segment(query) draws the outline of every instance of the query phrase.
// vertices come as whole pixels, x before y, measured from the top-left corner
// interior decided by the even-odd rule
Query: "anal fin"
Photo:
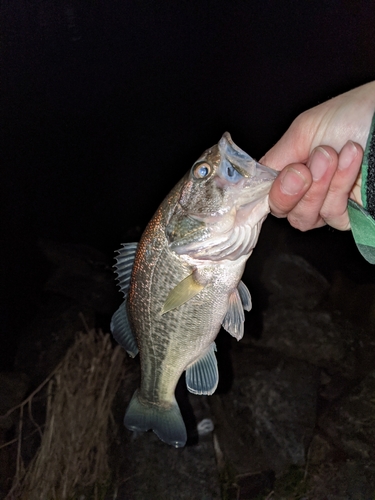
[[[215,343],[212,343],[204,355],[186,369],[186,382],[188,390],[193,394],[206,395],[212,395],[215,391],[217,387],[219,378],[216,356],[215,355],[216,348]]]

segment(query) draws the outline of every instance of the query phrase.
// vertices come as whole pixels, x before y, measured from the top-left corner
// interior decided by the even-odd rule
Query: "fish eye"
[[[196,179],[202,179],[207,177],[211,172],[211,167],[208,163],[202,162],[204,163],[199,163],[193,167],[193,174]]]

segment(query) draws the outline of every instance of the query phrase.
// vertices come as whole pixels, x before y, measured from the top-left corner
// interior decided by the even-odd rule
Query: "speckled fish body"
[[[268,192],[277,172],[259,164],[234,144],[227,132],[218,144],[204,152],[190,170],[163,201],[143,234],[139,244],[124,244],[117,259],[117,271],[125,300],[113,317],[111,327],[114,336],[132,357],[139,351],[141,360],[141,385],[134,395],[125,414],[124,424],[131,430],[145,431],[151,429],[165,442],[176,447],[184,446],[186,439],[186,430],[175,397],[175,388],[182,373],[186,371],[187,388],[194,394],[212,394],[217,387],[218,375],[214,341],[222,326],[239,341],[243,334],[244,309],[251,310],[251,298],[246,286],[240,281],[247,260],[256,244],[262,223],[269,211]]]

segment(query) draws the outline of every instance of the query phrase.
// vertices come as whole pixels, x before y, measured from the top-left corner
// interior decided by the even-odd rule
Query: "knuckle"
[[[342,187],[340,185],[333,182],[332,181],[329,187],[329,191],[327,195],[327,197],[335,197],[341,195],[342,191]]]
[[[312,228],[311,223],[310,225],[307,221],[300,218],[292,214],[289,214],[287,218],[288,218],[289,223],[295,228],[303,232],[304,232]]]
[[[346,204],[343,206],[340,204],[332,202],[327,199],[326,201],[321,208],[320,212],[320,216],[321,216],[323,220],[328,221],[340,218],[344,216],[346,212]],[[333,200],[332,196],[329,200]]]
[[[333,215],[332,210],[326,208],[322,208],[320,212],[320,215],[323,220],[329,220],[334,218],[336,214],[334,214]]]

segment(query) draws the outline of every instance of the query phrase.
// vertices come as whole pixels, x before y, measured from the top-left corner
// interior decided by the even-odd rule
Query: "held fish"
[[[141,384],[131,400],[124,418],[125,427],[133,431],[146,431],[152,429],[161,440],[176,447],[184,446],[187,438],[186,429],[175,396],[175,389],[181,374],[185,371],[188,390],[195,394],[212,395],[218,385],[218,372],[214,342],[221,326],[238,340],[242,339],[244,328],[244,310],[251,310],[251,296],[241,279],[246,262],[256,244],[262,223],[269,212],[268,193],[277,172],[258,163],[233,143],[229,133],[225,133],[218,144],[207,150],[203,154],[164,200],[143,233],[140,243],[124,244],[118,253],[116,270],[125,301],[113,316],[110,327],[114,337],[132,357],[140,352],[141,370]]]

